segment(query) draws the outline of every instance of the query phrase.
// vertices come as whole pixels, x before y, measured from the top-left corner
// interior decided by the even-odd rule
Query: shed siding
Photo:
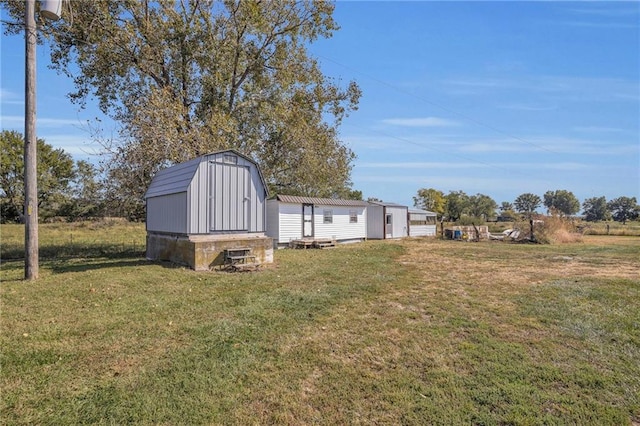
[[[204,159],[200,157],[200,162],[189,187],[188,200],[189,234],[206,234],[208,231],[209,197],[210,197],[208,187],[209,171]]]
[[[246,232],[257,233],[265,232],[267,191],[259,169],[253,161],[232,150],[228,150],[204,156],[160,171],[154,178],[145,196],[147,202],[148,229],[159,232],[177,232],[189,234],[230,233]]]
[[[292,240],[301,239],[302,237],[302,206],[297,204],[291,204],[279,203],[279,213],[278,217],[279,225],[279,233],[278,237],[279,243],[287,243]]]
[[[155,231],[177,233],[187,233],[187,192],[181,192],[179,193],[171,194],[147,199],[147,222],[146,226],[148,231]]]
[[[408,236],[407,208],[391,206],[386,206],[386,214],[392,214],[392,228],[390,233],[387,229],[387,238],[400,238]]]
[[[410,225],[410,236],[414,237],[425,236],[436,236],[436,225]]]
[[[384,208],[381,206],[371,204],[367,209],[367,238],[372,239],[384,239]]]
[[[279,238],[279,204],[277,200],[267,200],[266,203],[266,235],[274,239],[274,244],[277,245]]]
[[[250,168],[250,176],[251,182],[249,186],[250,190],[249,195],[250,201],[249,199],[250,207],[249,228],[250,232],[265,232],[266,228],[266,191],[258,189],[262,188],[261,178],[256,168]]]

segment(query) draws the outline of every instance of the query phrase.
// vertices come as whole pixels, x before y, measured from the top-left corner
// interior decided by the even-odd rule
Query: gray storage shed
[[[384,202],[372,202],[369,202],[367,217],[367,238],[372,239],[387,239],[400,238],[408,236],[408,207],[394,203]]]
[[[250,246],[260,263],[272,261],[272,241],[265,235],[267,187],[258,165],[251,159],[233,150],[226,150],[202,156],[160,171],[153,179],[145,195],[147,207],[147,257],[151,259],[169,260],[179,263],[185,263],[197,270],[208,269],[224,262],[224,250],[240,246]],[[267,246],[270,251],[263,253]]]

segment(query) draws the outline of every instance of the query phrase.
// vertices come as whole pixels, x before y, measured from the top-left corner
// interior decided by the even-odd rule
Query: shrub
[[[577,231],[574,224],[568,219],[555,215],[551,216],[548,216],[543,219],[538,221],[534,221],[534,232],[535,240],[542,244],[558,244],[582,242],[582,234]]]

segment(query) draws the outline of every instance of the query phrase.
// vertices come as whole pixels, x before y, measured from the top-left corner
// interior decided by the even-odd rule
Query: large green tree
[[[517,197],[514,201],[514,206],[517,211],[529,217],[535,212],[538,207],[540,207],[542,201],[539,196],[531,193],[523,193]]]
[[[42,218],[56,214],[61,205],[67,200],[69,184],[75,175],[74,163],[70,155],[66,153],[61,149],[55,149],[41,139],[37,139],[37,156],[38,204]],[[0,133],[0,199],[3,222],[18,221],[22,217],[24,201],[24,136],[18,132],[5,130]]]
[[[74,78],[76,91],[70,94],[72,100],[82,105],[89,96],[97,99],[101,110],[121,124],[119,137],[104,144],[110,148],[109,180],[122,202],[139,202],[153,175],[162,167],[221,149],[233,148],[257,160],[272,191],[313,196],[333,196],[348,193],[354,153],[338,138],[338,127],[347,113],[357,107],[360,91],[354,82],[343,84],[322,74],[318,61],[308,53],[308,44],[319,38],[329,38],[338,27],[333,18],[334,3],[320,0],[285,1],[195,0],[190,1],[97,0],[69,2],[71,14],[54,23],[43,23],[41,34],[51,41],[53,67]],[[22,2],[4,0],[5,5],[17,19],[22,20]]]
[[[583,203],[582,206],[586,221],[600,221],[610,219],[611,216],[607,206],[606,198],[604,196],[600,197],[594,197],[586,199]]]
[[[579,201],[572,192],[565,190],[557,190],[555,191],[547,191],[543,197],[544,201],[543,202],[549,212],[557,212],[564,216],[570,216],[580,211],[580,203]]]
[[[462,215],[468,211],[469,205],[469,197],[464,191],[460,190],[458,191],[450,191],[445,197],[446,202],[445,207],[445,214],[449,221],[454,221],[454,222],[460,219]]]
[[[444,192],[431,188],[422,188],[417,191],[417,195],[413,197],[414,205],[417,208],[437,213],[440,216],[444,215],[446,202]]]
[[[495,212],[498,207],[497,203],[490,196],[478,193],[478,194],[469,197],[469,214],[474,217],[481,218],[485,220],[489,217],[495,215]]]
[[[628,197],[622,196],[612,200],[607,203],[607,206],[611,213],[614,220],[626,224],[626,220],[632,220],[637,219],[640,215],[640,207],[637,203],[637,199],[634,197]]]

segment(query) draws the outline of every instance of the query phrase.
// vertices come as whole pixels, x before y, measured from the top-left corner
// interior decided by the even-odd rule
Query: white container
[[[62,11],[62,0],[42,0],[41,3],[41,7],[40,14],[46,18],[55,21],[60,19]]]

